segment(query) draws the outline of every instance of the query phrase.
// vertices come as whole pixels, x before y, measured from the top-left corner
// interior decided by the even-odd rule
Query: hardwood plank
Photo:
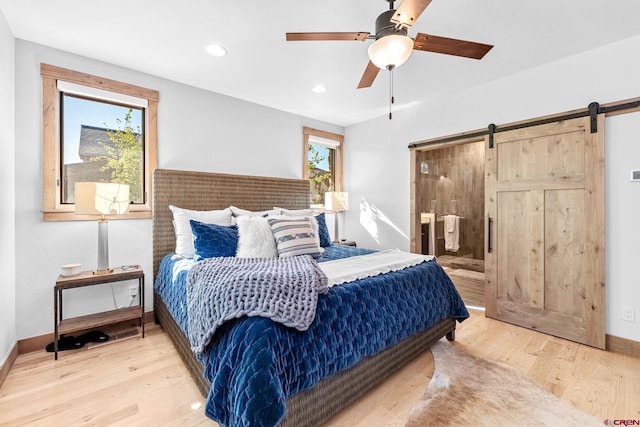
[[[445,270],[451,279],[467,307],[484,308],[485,298],[484,279],[480,280],[466,276],[463,272],[467,270],[456,270],[446,267]],[[483,273],[471,272],[479,275],[483,275]]]
[[[0,425],[77,425],[87,423],[94,425],[110,425],[120,423],[124,425],[217,425],[203,415],[202,408],[204,401],[168,337],[160,327],[153,325],[148,327],[146,338],[133,338],[98,347],[64,352],[64,357],[55,362],[49,352],[41,351],[19,355],[0,392]]]
[[[10,426],[33,425],[37,426],[86,424],[97,425],[218,425],[203,415],[203,400],[166,333],[159,326],[149,325],[146,338],[132,338],[88,350],[84,349],[65,352],[65,357],[55,363],[48,352],[40,351],[19,355],[0,390],[0,424]],[[558,397],[601,419],[640,419],[637,397],[640,393],[640,358],[601,350],[487,318],[479,311],[471,310],[471,317],[458,326],[454,345],[475,356],[510,365],[527,374]],[[433,362],[430,353],[426,352],[326,423],[324,427],[379,426],[403,426],[413,404],[421,397],[433,372]]]

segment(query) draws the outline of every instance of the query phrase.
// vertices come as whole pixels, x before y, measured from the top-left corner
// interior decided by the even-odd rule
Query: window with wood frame
[[[74,214],[74,182],[116,182],[129,184],[131,204],[128,214],[119,217],[126,218],[150,218],[152,202],[151,185],[151,173],[157,165],[157,105],[159,96],[157,91],[41,63],[41,73],[43,84],[43,219],[47,221],[88,219]]]
[[[310,182],[310,205],[313,207],[324,207],[324,192],[337,191],[343,191],[343,148],[344,136],[307,127],[303,127],[304,141],[304,151],[305,155],[303,165],[303,179],[308,179]]]

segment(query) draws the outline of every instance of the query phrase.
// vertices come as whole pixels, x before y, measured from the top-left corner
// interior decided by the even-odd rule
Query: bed
[[[176,259],[170,255],[175,249],[176,242],[170,205],[196,210],[223,209],[232,205],[255,211],[267,210],[279,205],[293,210],[309,208],[309,182],[303,180],[156,169],[153,176],[153,240],[154,314],[173,342],[203,396],[209,396],[205,413],[225,425],[253,425],[264,418],[259,414],[247,414],[247,402],[268,399],[267,392],[251,390],[247,383],[239,382],[238,377],[255,377],[260,374],[246,375],[233,365],[235,359],[252,361],[264,352],[253,347],[239,348],[234,334],[242,334],[260,327],[259,336],[281,341],[261,341],[260,345],[275,353],[290,340],[295,348],[314,346],[304,339],[313,336],[313,343],[320,341],[330,327],[321,327],[326,316],[334,316],[333,325],[353,325],[355,337],[374,331],[369,341],[347,347],[365,347],[374,353],[363,357],[351,355],[336,363],[326,360],[322,348],[311,357],[305,353],[297,362],[283,361],[270,353],[267,359],[280,367],[289,363],[295,366],[292,372],[282,372],[283,379],[264,381],[284,395],[285,400],[261,409],[268,412],[264,419],[276,419],[279,426],[312,426],[321,424],[442,338],[454,339],[456,321],[463,321],[468,314],[452,283],[436,262],[425,262],[398,272],[393,272],[331,288],[326,295],[319,295],[317,317],[307,332],[299,332],[262,318],[251,317],[225,323],[216,333],[216,340],[205,353],[196,356],[186,335],[185,320],[179,314],[181,303],[174,301],[183,297],[167,297],[167,290],[176,286],[168,283],[178,277],[177,271],[189,269],[193,261]],[[403,305],[372,315],[370,309],[382,291],[373,291],[388,282],[402,284],[392,287],[408,294],[404,298],[414,303],[417,298],[413,282],[421,281],[425,275],[442,284],[430,285],[444,302],[445,309],[429,308],[423,318],[407,321],[405,312],[413,313],[416,308]],[[369,252],[356,248],[335,245],[326,249],[330,259],[340,258],[352,252],[355,256]],[[336,322],[336,304],[331,300],[348,301],[360,310],[350,309],[338,316],[353,316],[350,322]],[[384,322],[396,325],[398,337],[377,338]],[[301,372],[300,364],[312,365],[313,374]],[[349,293],[366,289],[370,296],[355,296]],[[242,384],[243,389],[234,397],[229,394]],[[352,319],[366,318],[366,326]],[[371,287],[363,286],[365,280],[373,281]],[[330,338],[331,346],[343,345]],[[259,425],[276,424],[270,420]],[[398,301],[402,296],[392,296]]]

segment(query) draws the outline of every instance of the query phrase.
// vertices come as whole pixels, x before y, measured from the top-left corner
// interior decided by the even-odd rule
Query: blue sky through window
[[[78,154],[79,150],[79,145],[81,125],[86,125],[104,128],[114,129],[118,129],[116,119],[124,120],[129,107],[121,106],[94,100],[88,100],[67,95],[63,97],[64,102],[63,106],[64,116],[64,153],[64,163],[67,164],[79,163],[81,160]],[[142,129],[142,110],[134,108],[132,115],[132,125],[135,130],[139,127]]]
[[[316,165],[317,168],[326,171],[330,171],[329,162],[329,152],[330,148],[319,144],[311,144],[318,152],[323,159],[321,162]],[[311,152],[308,153],[308,158],[311,159]]]

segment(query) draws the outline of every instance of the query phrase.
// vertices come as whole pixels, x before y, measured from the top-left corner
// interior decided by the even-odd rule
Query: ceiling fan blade
[[[373,62],[369,61],[369,62],[358,85],[358,89],[370,87],[374,81],[377,75],[380,70]]]
[[[418,33],[414,40],[414,50],[418,50],[438,53],[477,59],[482,59],[493,46],[485,44],[474,42],[431,35],[422,33]]]
[[[431,2],[431,0],[403,0],[391,19],[391,21],[397,25],[405,27],[409,27],[413,25],[426,8]]]
[[[363,41],[367,39],[370,33],[368,32],[305,32],[301,33],[286,33],[286,40],[289,41]]]

